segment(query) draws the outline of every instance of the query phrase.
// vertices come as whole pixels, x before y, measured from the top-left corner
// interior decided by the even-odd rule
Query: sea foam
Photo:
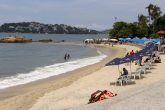
[[[99,62],[108,56],[102,54],[101,55],[93,57],[86,58],[80,59],[75,60],[62,63],[58,63],[56,64],[43,67],[36,68],[35,70],[28,73],[18,73],[17,75],[3,78],[0,79],[0,89],[2,89],[23,84],[29,83],[35,81],[42,79],[48,78],[52,76],[54,76],[65,73],[71,71],[72,71],[79,68],[94,64]]]

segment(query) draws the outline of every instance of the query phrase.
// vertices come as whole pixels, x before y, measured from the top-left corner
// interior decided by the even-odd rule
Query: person
[[[161,63],[161,61],[160,57],[158,57],[155,59],[155,63]]]
[[[125,56],[129,56],[129,52],[127,52]]]
[[[144,63],[147,63],[150,59],[150,57],[149,57],[145,59]]]
[[[64,56],[64,60],[66,61],[70,59],[70,54],[66,53]]]
[[[128,74],[128,70],[125,69],[127,68],[123,68],[123,74],[122,72],[120,77],[119,75],[118,81],[120,79],[126,78]],[[123,79],[122,82],[123,83],[124,83]]]
[[[128,75],[128,70],[125,69],[127,68],[123,68],[123,73],[120,75],[123,76]]]
[[[132,50],[130,53],[130,55],[134,55],[134,51]]]
[[[142,66],[142,57],[140,57],[139,62],[139,66]]]
[[[64,59],[66,62],[67,58],[67,52],[64,56]]]
[[[67,54],[67,60],[71,59],[70,58],[70,54]]]

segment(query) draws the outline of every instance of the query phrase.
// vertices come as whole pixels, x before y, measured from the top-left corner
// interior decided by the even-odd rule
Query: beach
[[[128,88],[112,86],[110,86],[110,82],[114,82],[119,75],[118,71],[117,66],[109,66],[105,67],[104,65],[104,67],[95,72],[76,81],[72,84],[69,86],[62,88],[59,89],[53,92],[47,94],[46,93],[44,97],[40,98],[37,102],[30,110],[61,110],[71,108],[73,107],[87,105],[89,99],[91,94],[96,91],[99,90],[109,90],[116,93],[116,92],[118,93],[124,91],[125,91],[134,87],[133,85],[128,87]],[[135,46],[122,45],[122,48],[119,44],[119,46],[115,46],[122,49],[124,51],[119,51],[118,56],[118,57],[122,57],[127,51],[131,51],[132,49],[137,50],[141,49],[140,48]],[[124,65],[121,65],[120,67],[120,71],[121,70]],[[126,67],[129,68],[129,66]]]
[[[90,74],[98,70],[103,67],[109,58],[113,58],[118,54],[115,48],[110,49],[114,52],[111,53],[111,56],[96,64],[86,67],[81,68],[74,71],[69,72],[65,74],[62,74],[57,76],[42,80],[19,86],[13,87],[6,89],[0,91],[0,109],[11,110],[12,107],[12,110],[27,110],[35,103],[38,98],[42,96],[46,93],[48,93],[51,91],[64,87],[69,85],[78,79],[82,78],[82,77]],[[105,53],[109,53],[109,49],[106,49],[107,52]],[[102,45],[101,47],[98,48],[102,48]]]
[[[70,110],[111,110],[164,110],[165,108],[164,104],[165,98],[164,92],[165,92],[164,88],[165,86],[165,75],[163,71],[165,70],[164,68],[165,62],[165,57],[164,55],[160,55],[162,62],[163,63],[158,63],[153,65],[152,69],[148,71],[146,75],[143,75],[143,78],[138,80],[136,80],[136,84],[120,87],[118,87],[118,90],[114,88],[111,85],[111,90],[115,90],[114,92],[118,91],[118,96],[114,97],[113,98],[101,101],[99,103],[89,104],[79,107],[77,107],[69,109]]]
[[[96,110],[103,107],[104,109],[110,106],[111,100],[118,104],[122,98],[123,97],[129,96],[128,94],[139,89],[147,87],[151,85],[164,79],[164,76],[162,72],[164,63],[155,64],[154,69],[149,70],[148,74],[144,75],[143,79],[136,80],[134,84],[123,86],[119,86],[113,85],[119,75],[117,66],[105,66],[105,63],[116,57],[122,57],[128,52],[132,50],[139,50],[140,48],[136,46],[124,45],[114,45],[114,47],[107,45],[99,45],[99,47],[106,47],[114,49],[114,54],[108,57],[101,62],[93,65],[76,70],[64,75],[60,75],[59,77],[53,77],[25,85],[15,87],[5,90],[0,93],[4,97],[1,97],[0,104],[0,109],[9,110],[57,110],[72,109],[79,110],[83,109]],[[102,101],[92,104],[87,104],[91,94],[98,90],[110,90],[110,91],[118,94],[116,97]],[[122,68],[125,67],[129,70],[133,71],[139,66],[132,64],[131,69],[129,64],[123,64],[119,66],[120,71],[122,71]],[[162,62],[165,60],[163,55],[161,55]]]

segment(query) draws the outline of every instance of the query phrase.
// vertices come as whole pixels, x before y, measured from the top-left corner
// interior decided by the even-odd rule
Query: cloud
[[[105,26],[96,24],[87,24],[89,25],[85,24],[77,24],[73,26],[84,28],[93,29],[101,31],[107,29],[109,27]]]
[[[49,0],[1,0],[0,3],[1,22],[16,22],[20,20],[21,21],[25,20],[26,21],[37,21],[45,23],[49,23],[56,24],[56,23],[63,24],[72,24],[77,25],[82,24],[79,26],[85,26],[90,28],[99,29],[99,30],[112,27],[113,23],[115,22],[114,16],[118,18],[116,21],[120,21],[133,22],[137,20],[137,18],[138,14],[142,14],[147,15],[147,10],[144,8],[151,3],[155,4],[161,8],[162,12],[165,12],[165,6],[164,8],[165,0],[101,0]]]

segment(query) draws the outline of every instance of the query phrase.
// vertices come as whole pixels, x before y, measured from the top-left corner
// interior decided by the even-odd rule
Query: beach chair
[[[139,80],[140,79],[142,78],[142,72],[139,68],[137,71],[131,73],[131,74],[135,80],[136,78],[137,76]]]
[[[153,63],[155,63],[155,58],[157,57],[151,57],[150,61]]]
[[[125,76],[119,76],[121,77],[117,78],[116,85],[119,84],[122,86],[124,83],[127,84],[130,82],[131,82],[131,76],[127,75],[123,75]]]
[[[141,66],[135,70],[138,71],[142,74],[146,74],[146,67],[144,66]]]
[[[122,86],[123,84],[123,79],[124,78],[121,77],[117,78],[116,85],[119,84]]]
[[[145,66],[141,66],[146,69],[151,69],[151,66],[149,62],[147,62],[143,65]]]

